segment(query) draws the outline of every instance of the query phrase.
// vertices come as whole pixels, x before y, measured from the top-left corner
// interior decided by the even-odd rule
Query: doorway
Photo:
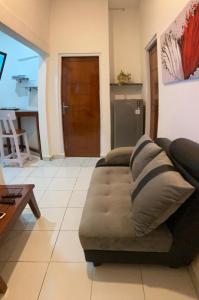
[[[159,93],[158,74],[158,67],[157,48],[157,40],[149,49],[149,58],[150,78],[150,85],[151,103],[150,122],[150,136],[153,140],[157,137],[158,125],[158,121],[159,101]]]
[[[65,156],[72,157],[95,157],[100,156],[100,110],[99,87],[99,56],[90,56],[88,57],[62,57],[61,68],[61,92],[62,112],[63,132]]]
[[[5,54],[4,68],[2,69],[0,81],[0,92],[1,96],[0,105],[0,109],[7,110],[14,110],[16,114],[16,127],[19,129],[23,128],[27,132],[28,141],[32,154],[39,156],[42,160],[41,135],[40,136],[39,108],[39,94],[41,91],[39,88],[39,78],[41,66],[41,53],[39,53],[28,45],[22,40],[17,39],[17,34],[16,36],[9,31],[7,33],[0,25],[0,36],[1,44],[0,49],[1,53]],[[23,139],[20,137],[20,149],[23,151],[25,147]],[[10,142],[4,144],[8,155],[10,152]],[[42,115],[42,120],[44,123],[44,118]],[[43,97],[41,102],[44,102]]]

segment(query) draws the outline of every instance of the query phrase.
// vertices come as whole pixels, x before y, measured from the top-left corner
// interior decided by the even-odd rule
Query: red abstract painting
[[[161,53],[163,72],[163,81],[165,84],[177,81],[199,78],[199,0],[191,0],[188,4],[168,29],[161,37]]]

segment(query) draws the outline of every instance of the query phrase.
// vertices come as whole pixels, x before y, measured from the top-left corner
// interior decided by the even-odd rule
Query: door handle
[[[67,105],[62,104],[64,105],[62,105],[63,115],[68,108],[69,110],[69,106]]]

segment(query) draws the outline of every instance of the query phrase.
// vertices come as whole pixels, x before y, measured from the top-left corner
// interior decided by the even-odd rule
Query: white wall
[[[63,145],[60,99],[60,77],[59,79],[60,70],[61,54],[79,55],[84,54],[90,55],[92,53],[99,54],[100,58],[100,73],[101,129],[101,153],[104,154],[110,149],[110,113],[109,68],[109,56],[108,33],[108,0],[55,0],[52,2],[50,22],[50,54],[48,68],[48,111],[50,134],[51,153],[55,155],[63,155],[64,152]]]
[[[160,43],[160,36],[174,20],[178,14],[184,7],[187,3],[187,0],[180,0],[176,1],[170,0],[165,1],[159,0],[141,0],[140,13],[142,28],[142,55],[144,87],[144,97],[147,104],[147,130],[149,130],[150,114],[149,112],[150,106],[149,87],[147,83],[147,64],[146,53],[144,49],[151,40],[155,34],[157,34],[158,48],[159,83],[159,121],[158,136],[169,137],[167,138],[174,139],[180,137],[185,137],[199,142],[198,120],[199,118],[199,99],[198,95],[199,87],[199,81],[189,81],[172,84],[166,86],[162,84],[160,48],[159,41]],[[195,273],[199,281],[199,258],[193,264]]]
[[[135,82],[141,82],[141,62],[140,45],[141,41],[140,36],[140,22],[139,13],[138,9],[113,10],[109,9],[109,24],[110,58],[110,77],[111,82],[117,82],[117,75],[120,73],[121,69],[126,73],[127,72],[132,74],[132,80]]]
[[[38,79],[39,57],[37,53],[22,44],[4,33],[0,32],[0,51],[7,53],[6,63],[5,64],[1,80],[0,81],[0,107],[17,107],[25,109],[32,108],[37,109],[37,92],[34,91],[30,92],[23,87],[28,85],[28,82],[21,83],[17,83],[17,81],[12,79],[12,76],[19,75],[25,75],[32,81],[37,85]]]
[[[173,139],[180,137],[184,137],[192,139],[199,142],[199,131],[196,130],[199,116],[199,104],[198,97],[199,81],[188,81],[167,85],[163,85],[162,81],[161,68],[160,46],[159,43],[161,35],[187,3],[187,0],[182,0],[174,1],[170,0],[166,1],[158,0],[141,0],[140,14],[142,27],[142,44],[143,78],[145,83],[144,88],[144,97],[147,103],[147,132],[149,129],[150,116],[149,109],[149,87],[147,84],[147,77],[146,66],[147,64],[145,48],[155,34],[157,34],[158,46],[159,83],[159,117],[158,136],[164,136]]]
[[[49,25],[50,0],[0,0],[0,21],[6,26],[31,43],[35,46],[48,53],[48,47]]]

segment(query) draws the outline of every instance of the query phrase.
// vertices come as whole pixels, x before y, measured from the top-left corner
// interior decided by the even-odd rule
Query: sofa
[[[181,175],[184,180],[194,188],[193,192],[190,195],[174,212],[170,214],[168,218],[153,230],[146,234],[140,236],[136,234],[135,225],[132,218],[133,210],[131,191],[134,182],[129,165],[134,147],[127,147],[115,149],[108,153],[106,157],[99,160],[93,173],[85,204],[79,229],[79,238],[84,251],[86,261],[91,262],[96,266],[105,263],[141,263],[160,264],[167,265],[171,267],[178,267],[190,264],[199,251],[199,144],[187,139],[182,138],[172,141],[165,138],[157,138],[154,143],[164,151],[172,162],[175,168]]]

